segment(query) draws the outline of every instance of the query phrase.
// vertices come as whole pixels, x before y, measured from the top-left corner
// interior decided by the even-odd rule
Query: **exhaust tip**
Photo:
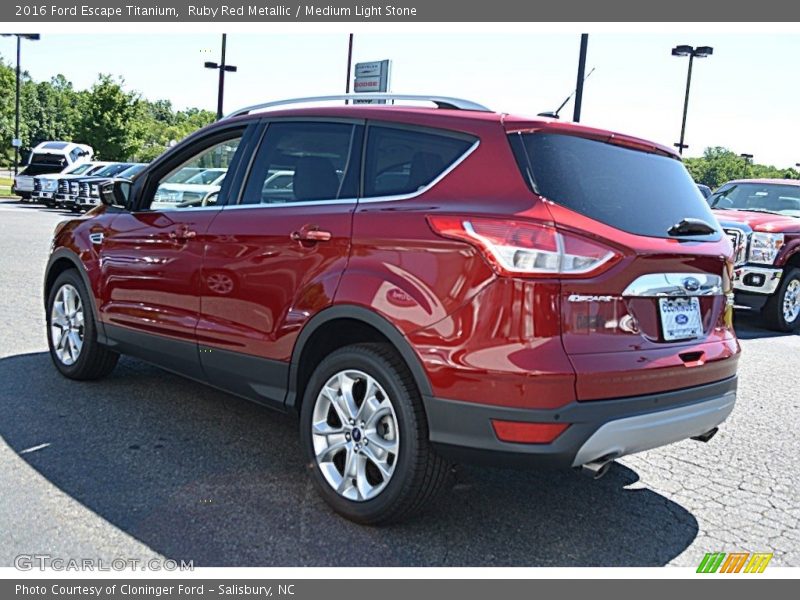
[[[580,466],[581,473],[595,480],[602,478],[607,473],[614,461],[612,460],[598,460],[596,461],[589,462]]]
[[[709,441],[715,436],[718,431],[718,427],[715,427],[710,430],[706,432],[696,436],[691,437],[692,440],[699,441],[705,443]]]

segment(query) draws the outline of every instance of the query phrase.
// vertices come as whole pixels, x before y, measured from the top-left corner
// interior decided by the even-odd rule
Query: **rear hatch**
[[[576,372],[576,393],[579,400],[594,400],[650,394],[718,381],[735,374],[738,345],[732,330],[729,300],[732,247],[682,163],[668,150],[634,139],[556,123],[546,128],[517,130],[508,135],[522,172],[534,192],[545,200],[556,226],[567,239],[572,234],[606,247],[614,258],[598,269],[561,279],[562,342]]]

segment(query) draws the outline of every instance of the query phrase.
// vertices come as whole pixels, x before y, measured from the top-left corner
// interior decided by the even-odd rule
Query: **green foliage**
[[[139,130],[141,125],[139,118],[142,113],[138,93],[123,91],[123,80],[116,80],[109,75],[101,74],[85,99],[77,125],[77,139],[84,140],[94,147],[96,157],[106,160],[124,159],[134,154],[140,145]]]
[[[158,113],[164,107],[153,107],[151,103],[147,103],[145,109],[149,114],[149,119],[146,115],[141,121],[144,128],[142,135],[142,144],[132,158],[139,161],[148,162],[153,160],[172,144],[182,139],[194,131],[211,123],[215,118],[215,113],[206,110],[192,109],[168,113],[168,118],[155,118],[153,115]]]
[[[23,141],[21,156],[22,161],[35,145],[45,140],[70,140],[88,144],[94,148],[97,157],[106,160],[134,160],[148,162],[160,154],[173,143],[182,139],[194,131],[212,122],[216,115],[212,112],[193,108],[176,112],[168,100],[147,101],[136,92],[125,90],[124,80],[101,73],[90,90],[76,91],[73,86],[62,74],[46,82],[33,82],[27,73],[23,73],[21,79],[20,102],[20,136]],[[14,152],[10,143],[14,135],[15,109],[15,69],[0,57],[0,165],[4,166],[13,163]]]
[[[728,181],[735,179],[750,178],[800,179],[800,172],[794,169],[780,169],[770,165],[754,164],[732,151],[722,147],[710,147],[705,150],[703,157],[683,159],[685,166],[695,181],[707,185],[713,189]]]
[[[14,70],[3,61],[0,56],[0,165],[10,164],[13,160],[13,149],[10,145],[14,135],[15,88],[15,77]]]

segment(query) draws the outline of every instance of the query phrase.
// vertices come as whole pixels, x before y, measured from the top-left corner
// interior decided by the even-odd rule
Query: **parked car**
[[[712,194],[712,191],[710,187],[706,185],[702,184],[697,184],[697,186],[704,198],[708,199]]]
[[[767,326],[777,331],[788,332],[797,329],[800,324],[800,181],[784,179],[733,180],[721,186],[708,201],[735,247],[736,264],[733,283],[736,305],[741,308],[760,312]]]
[[[32,195],[32,201],[44,204],[49,207],[54,207],[58,190],[58,182],[61,180],[68,180],[77,177],[91,175],[110,163],[98,161],[88,161],[86,162],[76,163],[61,173],[52,173],[35,176]]]
[[[144,163],[133,163],[129,167],[118,172],[108,177],[104,177],[101,175],[91,179],[82,179],[79,184],[79,188],[78,195],[75,200],[75,205],[77,209],[84,211],[88,210],[100,205],[99,191],[99,186],[105,181],[113,177],[128,179],[132,179],[141,172],[148,166]]]
[[[30,200],[34,189],[34,176],[50,173],[59,173],[64,171],[74,164],[90,160],[93,154],[93,149],[88,145],[62,141],[47,141],[39,144],[32,150],[26,165],[14,179],[12,192],[21,197],[23,201]]]
[[[166,182],[160,185],[154,195],[154,207],[177,205],[182,207],[193,206],[206,206],[210,198],[215,198],[220,189],[227,173],[227,168],[206,168],[187,179],[182,183]]]
[[[151,163],[133,182],[118,179],[101,185],[103,205],[84,218],[65,221],[56,229],[44,290],[50,353],[57,371],[74,380],[96,379],[111,373],[120,354],[129,354],[250,400],[299,415],[301,448],[313,485],[334,510],[355,522],[377,524],[402,519],[425,507],[445,484],[453,461],[476,461],[497,465],[573,467],[595,478],[604,474],[615,458],[689,438],[707,442],[734,408],[740,350],[732,325],[732,247],[674,150],[633,137],[539,117],[527,118],[492,112],[470,101],[431,97],[437,108],[378,105],[292,107],[306,99],[245,109],[188,137]],[[214,206],[155,203],[160,188],[182,168],[202,165],[228,169]],[[292,173],[292,182],[276,190],[264,183],[277,173]]]
[[[170,177],[169,181],[164,183],[185,183],[188,179],[197,174],[207,169],[201,167],[185,167],[180,169]]]
[[[66,210],[79,211],[78,202],[82,186],[91,183],[117,176],[122,172],[136,164],[131,162],[113,162],[89,176],[83,176],[76,178],[71,178],[64,180],[59,180],[59,188],[56,197],[56,206]]]

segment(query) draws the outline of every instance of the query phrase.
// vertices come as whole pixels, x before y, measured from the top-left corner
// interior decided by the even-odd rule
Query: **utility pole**
[[[585,78],[586,59],[588,44],[588,34],[583,33],[581,37],[578,68],[576,90],[574,108],[573,121],[577,123],[580,119],[582,104],[583,89]]]
[[[354,34],[350,33],[349,35],[348,52],[347,63],[346,86],[346,94],[350,93],[351,76],[352,68],[352,58],[353,42]],[[349,104],[349,101],[345,99],[345,104]]]

